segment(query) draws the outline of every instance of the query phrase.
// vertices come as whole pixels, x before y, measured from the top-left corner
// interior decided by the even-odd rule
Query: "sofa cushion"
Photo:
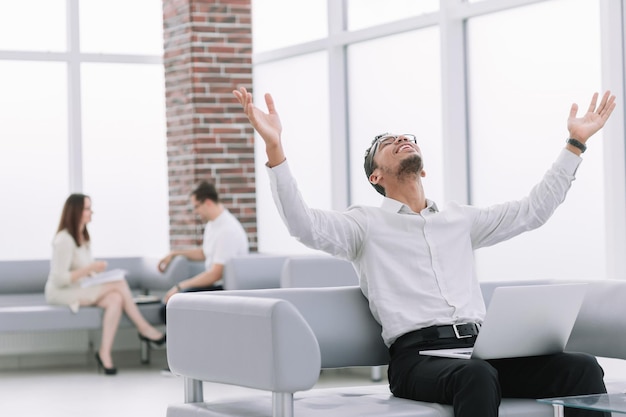
[[[322,368],[331,368],[357,366],[369,366],[386,365],[389,360],[388,350],[381,336],[381,327],[372,316],[368,304],[359,287],[338,287],[308,288],[286,288],[228,291],[205,293],[201,296],[227,297],[240,296],[256,298],[272,298],[283,299],[294,305],[314,332],[321,351]],[[361,349],[353,349],[357,345]]]
[[[101,328],[103,310],[98,307],[81,307],[78,314],[74,313],[66,306],[48,305],[43,294],[11,294],[9,295],[0,295],[0,332],[14,332],[47,331]],[[152,324],[162,324],[159,312],[161,307],[160,303],[137,304],[143,316]],[[125,327],[133,325],[129,319],[123,314],[120,325]]]
[[[101,309],[93,307],[82,307],[79,314],[75,314],[66,306],[55,306],[44,304],[39,305],[23,306],[12,306],[0,307],[0,332],[54,331],[59,330],[88,329],[101,328]]]
[[[284,264],[281,273],[280,286],[284,288],[305,287],[323,287],[346,286],[354,286],[359,285],[359,278],[352,264],[345,260],[325,255],[319,255],[313,256],[310,255],[306,256],[293,256],[287,259]]]
[[[287,258],[286,256],[253,253],[248,255],[232,258],[225,264],[223,278],[225,290],[237,290],[267,288],[275,288],[280,287],[280,278],[283,265]]]
[[[49,272],[50,268],[50,260],[8,260],[6,261],[0,261],[0,294],[35,293],[43,293]]]
[[[50,269],[50,260],[30,260],[0,261],[0,294],[43,293]],[[157,269],[158,260],[152,260],[139,257],[119,257],[115,258],[103,258],[108,264],[108,269],[123,269],[127,271],[126,280],[132,289],[144,288],[148,289],[157,288],[155,289],[170,288],[172,284]],[[161,285],[161,281],[168,281],[162,285]]]

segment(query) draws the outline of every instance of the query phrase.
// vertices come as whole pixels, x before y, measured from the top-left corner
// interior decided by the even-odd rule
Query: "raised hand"
[[[576,103],[572,104],[567,124],[570,136],[584,143],[595,133],[602,128],[616,106],[615,100],[615,96],[610,94],[610,91],[606,90],[599,104],[596,109],[597,101],[599,94],[594,92],[591,102],[587,111],[582,117],[577,118],[578,106]]]
[[[268,156],[268,163],[271,167],[277,165],[284,161],[285,157],[282,148],[281,140],[282,126],[278,115],[275,109],[274,102],[270,94],[265,94],[265,101],[268,109],[267,113],[255,106],[252,100],[252,95],[243,86],[238,90],[234,90],[233,93],[243,107],[244,111],[253,127],[260,135],[263,139],[266,145],[266,152]]]

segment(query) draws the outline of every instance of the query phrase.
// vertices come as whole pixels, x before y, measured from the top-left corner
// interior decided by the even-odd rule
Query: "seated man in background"
[[[249,253],[249,249],[247,235],[241,223],[221,203],[215,186],[203,180],[190,195],[190,199],[194,213],[198,215],[205,224],[202,247],[190,249],[173,251],[159,261],[158,268],[161,272],[165,271],[172,259],[176,256],[183,256],[192,261],[205,261],[205,271],[178,283],[167,292],[163,299],[162,318],[165,323],[165,306],[170,297],[178,292],[207,291],[223,289],[221,281],[225,263],[231,258]]]

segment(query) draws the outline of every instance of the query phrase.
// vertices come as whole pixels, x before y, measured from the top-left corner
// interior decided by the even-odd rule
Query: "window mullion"
[[[69,186],[70,192],[81,192],[83,188],[82,121],[81,120],[81,86],[80,49],[79,4],[79,0],[67,0],[67,43],[68,55],[67,66],[68,88],[68,114]]]

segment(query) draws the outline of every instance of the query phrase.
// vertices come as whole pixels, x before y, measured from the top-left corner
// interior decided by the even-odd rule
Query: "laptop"
[[[586,283],[574,283],[572,284],[560,284],[499,287],[495,289],[484,320],[473,348],[464,348],[425,350],[418,352],[422,355],[467,359],[471,358],[490,359],[535,356],[563,352],[579,311],[586,291]]]

